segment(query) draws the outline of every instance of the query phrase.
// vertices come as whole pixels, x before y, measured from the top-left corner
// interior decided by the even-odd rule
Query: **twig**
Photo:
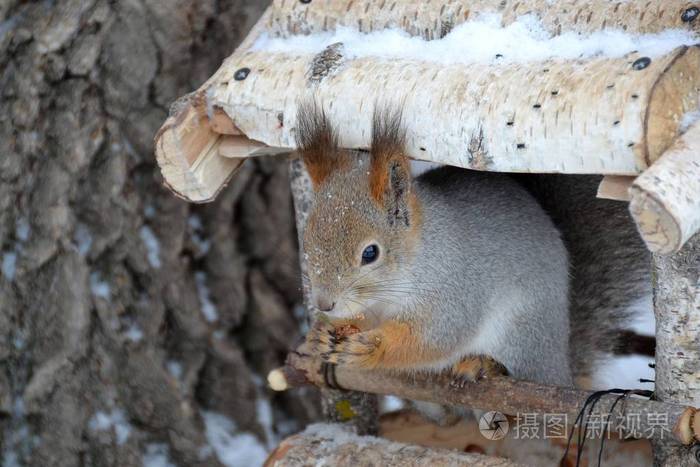
[[[583,404],[594,393],[573,388],[551,386],[504,377],[499,377],[472,383],[465,383],[461,388],[453,386],[450,374],[404,374],[396,372],[359,370],[335,365],[333,382],[344,389],[379,394],[391,394],[408,399],[497,411],[514,416],[525,414],[555,414],[575,421]],[[589,416],[603,422],[610,421],[610,429],[625,436],[647,437],[653,439],[673,437],[680,443],[687,445],[700,441],[700,417],[695,417],[697,409],[693,407],[655,401],[635,395],[629,396],[621,403],[615,404],[618,394],[602,395]],[[271,372],[267,378],[271,388],[278,391],[306,385],[327,387],[327,377],[322,370],[322,363],[318,358],[303,353],[293,352],[288,355],[286,365]]]

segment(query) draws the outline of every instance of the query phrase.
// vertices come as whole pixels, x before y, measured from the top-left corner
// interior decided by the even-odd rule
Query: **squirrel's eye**
[[[362,265],[369,264],[373,262],[377,259],[379,254],[379,250],[378,246],[373,244],[368,246],[363,250],[362,255]]]

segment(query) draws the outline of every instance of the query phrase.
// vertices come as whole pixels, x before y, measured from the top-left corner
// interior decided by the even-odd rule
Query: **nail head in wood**
[[[246,79],[249,74],[251,70],[247,67],[244,67],[237,70],[234,75],[234,79],[237,81],[241,81]]]
[[[633,69],[636,70],[642,70],[648,67],[652,60],[648,57],[642,57],[638,59],[632,64]]]
[[[700,9],[696,7],[691,7],[687,9],[682,13],[681,18],[683,22],[693,22],[697,17],[700,13]]]

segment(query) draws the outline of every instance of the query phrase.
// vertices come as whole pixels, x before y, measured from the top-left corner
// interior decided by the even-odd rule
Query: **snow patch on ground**
[[[167,445],[167,444],[155,443],[146,445],[146,451],[142,457],[143,467],[177,467],[170,461],[169,454],[169,449]]]
[[[188,219],[188,225],[190,230],[191,238],[192,242],[197,248],[200,255],[205,255],[210,249],[211,245],[211,241],[203,236],[204,230],[203,224],[200,217],[196,214],[192,214]]]
[[[312,436],[316,436],[323,439],[324,444],[331,443],[331,446],[339,446],[346,443],[355,443],[359,448],[379,442],[377,438],[370,436],[359,436],[351,431],[345,426],[341,424],[321,423],[310,424],[303,432],[303,435]]]
[[[257,396],[256,399],[256,409],[257,421],[263,429],[267,446],[270,450],[279,444],[279,440],[274,430],[274,421],[273,410],[270,401],[265,395],[266,382],[257,374],[253,374],[252,379],[256,387]]]
[[[3,444],[0,459],[0,466],[7,467],[23,467],[22,461],[39,442],[39,438],[31,433],[26,418],[24,402],[21,397],[16,397],[12,404],[11,417],[4,430],[1,434],[3,438]]]
[[[139,231],[140,237],[147,249],[147,258],[149,263],[152,267],[157,269],[161,267],[160,252],[160,242],[150,227],[144,224]]]
[[[154,218],[156,213],[156,211],[155,207],[151,204],[146,204],[143,211],[144,213],[145,218],[150,219]]]
[[[20,218],[16,223],[15,230],[15,235],[18,241],[23,242],[27,241],[29,237],[30,233],[30,225],[28,219],[24,218]]]
[[[168,371],[176,380],[180,381],[182,377],[183,373],[183,369],[181,363],[175,360],[168,360],[166,363],[166,367]]]
[[[143,336],[143,331],[134,323],[128,328],[124,334],[125,338],[133,342],[138,342],[142,340]]]
[[[380,398],[380,413],[388,413],[400,410],[404,408],[405,406],[404,400],[398,397],[390,395],[387,395]]]
[[[16,251],[6,251],[2,257],[2,262],[0,266],[0,270],[2,271],[2,275],[9,281],[12,281],[14,278],[16,273],[17,253]]]
[[[23,350],[26,344],[26,337],[23,330],[19,329],[16,329],[16,332],[12,342],[13,342],[13,346],[18,350]]]
[[[7,450],[4,454],[2,458],[2,462],[0,465],[7,467],[22,467],[22,464],[20,464],[18,455],[15,451],[11,450]]]
[[[273,426],[273,420],[272,407],[268,399],[259,395],[257,396],[256,403],[256,408],[257,420],[262,427],[264,432],[268,449],[274,448],[278,441],[274,433]]]
[[[104,299],[109,300],[111,292],[110,286],[107,282],[103,280],[99,272],[92,272],[90,275],[90,286],[92,294],[96,297]]]
[[[88,227],[84,223],[79,223],[76,227],[74,234],[74,241],[78,251],[79,255],[85,257],[89,252],[92,245],[93,241],[92,235]]]
[[[113,429],[116,437],[117,444],[122,445],[127,441],[131,433],[131,426],[127,421],[123,411],[115,408],[110,412],[99,411],[95,413],[88,423],[88,428],[93,431],[107,431]]]
[[[213,302],[211,301],[209,287],[206,285],[207,279],[206,273],[202,271],[195,272],[195,280],[197,288],[199,300],[200,300],[202,314],[208,322],[215,322],[218,318],[218,312]]]
[[[692,45],[699,42],[698,36],[690,31],[680,30],[668,30],[654,34],[635,35],[619,30],[604,30],[587,35],[570,32],[555,36],[547,32],[539,18],[531,14],[522,16],[512,24],[503,27],[501,14],[485,14],[474,20],[458,25],[442,39],[428,41],[418,37],[413,37],[400,29],[390,29],[364,34],[353,28],[341,27],[333,32],[294,36],[282,39],[263,35],[254,44],[253,49],[290,54],[318,53],[328,46],[339,42],[343,42],[343,54],[346,58],[373,57],[397,59],[411,59],[448,64],[459,63],[519,63],[536,62],[551,59],[573,59],[599,57],[620,57],[637,50],[641,56],[655,57],[660,56],[682,45]]]
[[[236,426],[230,419],[218,413],[206,411],[202,413],[205,425],[205,434],[219,461],[228,467],[250,466],[251,467],[262,466],[267,457],[267,450],[253,434],[245,432],[236,432]]]

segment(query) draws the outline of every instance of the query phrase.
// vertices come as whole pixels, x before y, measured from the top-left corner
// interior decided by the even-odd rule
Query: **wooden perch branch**
[[[501,0],[440,0],[436,1],[396,0],[389,2],[359,2],[351,0],[338,0],[322,2],[306,2],[283,0],[274,0],[270,23],[270,32],[282,37],[294,34],[305,34],[333,30],[339,26],[353,27],[368,32],[391,28],[403,29],[412,35],[433,39],[441,38],[455,26],[485,13],[501,13],[505,26],[523,15],[535,13],[549,33],[557,34],[567,31],[588,33],[607,28],[624,30],[639,33],[652,33],[670,29],[686,29],[697,30],[698,22],[693,20],[693,10],[687,11],[694,5],[685,0],[663,0],[616,2],[605,0],[560,0],[555,2],[544,0],[505,1]]]
[[[700,229],[700,123],[696,123],[688,129],[664,155],[635,180],[630,190],[631,198],[630,209],[641,235],[652,252],[663,254],[670,254],[679,251],[686,241]]]
[[[573,424],[585,402],[593,393],[576,389],[542,385],[537,383],[521,381],[506,377],[495,378],[475,383],[467,383],[462,389],[451,386],[452,378],[449,374],[437,375],[410,375],[380,371],[365,371],[339,366],[334,367],[334,375],[329,378],[326,367],[316,358],[304,353],[293,352],[288,355],[286,366],[270,373],[268,381],[272,389],[281,390],[310,384],[322,387],[327,387],[326,379],[330,379],[343,389],[379,394],[391,394],[408,399],[463,406],[476,409],[495,410],[508,415],[529,414],[565,414],[567,420]],[[618,395],[610,394],[601,397],[591,413],[600,420],[607,416],[615,431],[619,430],[626,434],[643,433],[651,437],[674,437],[677,441],[687,445],[700,440],[700,417],[695,417],[696,409],[692,407],[648,400],[631,396],[615,405]],[[665,429],[654,428],[653,423],[659,416],[665,419]]]

